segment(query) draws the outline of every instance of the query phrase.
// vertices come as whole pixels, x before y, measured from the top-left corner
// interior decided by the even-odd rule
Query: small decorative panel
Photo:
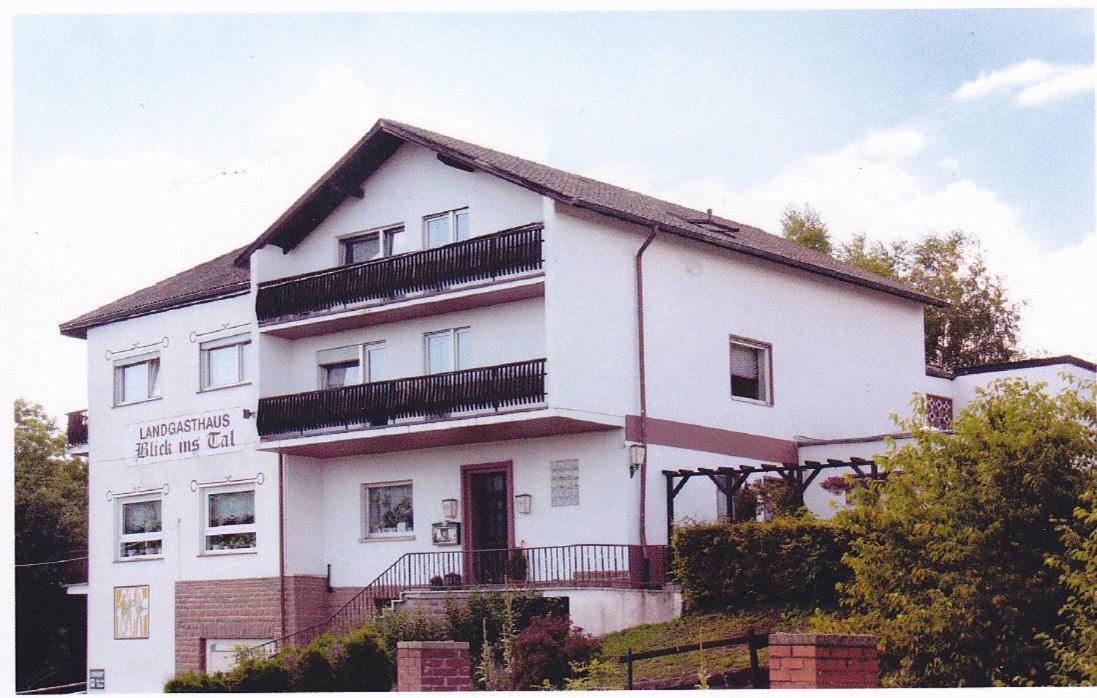
[[[123,586],[114,588],[114,633],[115,639],[147,639],[149,635],[149,585]]]
[[[575,506],[579,505],[579,464],[577,459],[551,461],[551,507]]]
[[[951,398],[930,394],[926,394],[926,419],[927,425],[933,428],[944,430],[950,428],[953,417],[953,403]]]

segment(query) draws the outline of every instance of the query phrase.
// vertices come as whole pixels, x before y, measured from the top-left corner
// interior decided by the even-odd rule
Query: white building
[[[348,624],[412,587],[496,584],[510,577],[569,597],[576,622],[598,633],[674,612],[673,593],[660,590],[668,504],[666,470],[872,456],[917,391],[936,395],[944,419],[972,397],[973,386],[1003,373],[1057,381],[1059,369],[1093,377],[1094,365],[1069,356],[951,374],[927,370],[923,354],[923,306],[939,300],[751,227],[391,121],[381,121],[253,243],[65,323],[61,333],[87,340],[89,497],[88,690],[154,691],[180,669],[222,667],[235,641],[268,642],[324,622],[334,611]],[[727,505],[711,480],[697,477],[675,497],[675,518],[712,519]],[[809,507],[826,515],[831,497],[817,487],[804,494]],[[525,565],[509,560],[523,547]]]

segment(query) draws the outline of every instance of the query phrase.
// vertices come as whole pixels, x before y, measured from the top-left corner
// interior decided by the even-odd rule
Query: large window
[[[468,239],[470,235],[469,220],[469,212],[468,207],[424,217],[424,235],[426,248],[432,248],[459,241]]]
[[[205,342],[200,345],[201,365],[201,389],[205,390],[242,384],[248,382],[251,347],[250,337],[245,334],[232,337]]]
[[[122,405],[152,399],[160,396],[159,379],[160,360],[158,355],[144,355],[123,360],[116,361],[114,365],[114,405]]]
[[[410,481],[400,482],[366,484],[362,486],[363,539],[405,537],[413,535],[413,506],[412,485]]]
[[[162,498],[158,495],[154,497],[118,499],[118,542],[117,557],[121,560],[127,560],[160,556],[162,552]]]
[[[771,361],[770,346],[764,343],[733,337],[730,341],[730,357],[731,393],[733,398],[765,404],[772,404],[771,372]]]
[[[468,327],[451,329],[425,334],[425,341],[426,373],[431,374],[442,373],[469,368],[471,364],[471,331]]]
[[[354,345],[318,351],[319,384],[321,389],[335,388],[387,379],[386,351],[384,341],[360,345]]]
[[[226,553],[246,551],[256,548],[257,542],[256,526],[255,493],[254,487],[211,488],[204,490],[203,501],[204,514],[203,549],[205,553]]]
[[[393,255],[396,237],[405,230],[402,225],[369,232],[345,238],[340,241],[340,256],[342,264],[354,264]]]

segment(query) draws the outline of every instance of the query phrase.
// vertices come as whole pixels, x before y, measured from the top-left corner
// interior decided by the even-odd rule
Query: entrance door
[[[512,539],[512,513],[510,509],[510,463],[490,466],[471,466],[466,473],[465,487],[466,491],[468,536],[466,549],[471,552],[471,571],[476,584],[505,583],[506,564]]]

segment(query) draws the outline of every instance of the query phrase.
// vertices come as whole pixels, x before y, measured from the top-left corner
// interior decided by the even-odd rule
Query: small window
[[[469,212],[468,208],[464,208],[424,217],[424,229],[425,245],[428,249],[459,241],[466,240],[470,237]]]
[[[162,552],[162,499],[158,496],[154,498],[136,498],[119,499],[118,514],[119,527],[117,559],[124,560],[160,556]]]
[[[346,238],[340,241],[341,251],[341,263],[346,264],[355,264],[393,255],[396,236],[403,232],[403,226],[397,226],[391,228],[369,232],[364,234]]]
[[[953,418],[953,402],[951,398],[930,394],[926,394],[926,422],[929,427],[940,430],[946,430],[950,428]]]
[[[160,356],[146,355],[141,357],[136,357],[115,363],[114,372],[114,405],[122,405],[151,399],[160,396],[159,380]]]
[[[255,489],[248,488],[214,489],[206,490],[204,496],[204,519],[203,550],[208,553],[222,553],[246,551],[257,547],[255,504]]]
[[[363,533],[365,538],[377,538],[407,536],[413,534],[413,504],[412,485],[410,481],[404,482],[369,484],[362,485]]]
[[[245,383],[248,379],[251,348],[251,339],[244,335],[206,342],[200,344],[201,358],[201,389],[206,390]]]
[[[270,654],[274,648],[269,639],[207,639],[206,644],[205,667],[206,673],[211,674],[218,672],[226,673],[232,670],[238,663],[237,651],[245,649],[251,650],[256,654]]]
[[[770,384],[770,349],[768,345],[732,338],[730,345],[731,391],[733,398],[771,404],[772,400]]]
[[[469,368],[471,364],[471,329],[466,327],[450,329],[425,335],[426,370],[428,374],[444,373]]]
[[[321,389],[336,388],[368,382],[383,380],[387,378],[386,352],[384,341],[361,345],[353,345],[320,351],[318,355],[319,383]]]

